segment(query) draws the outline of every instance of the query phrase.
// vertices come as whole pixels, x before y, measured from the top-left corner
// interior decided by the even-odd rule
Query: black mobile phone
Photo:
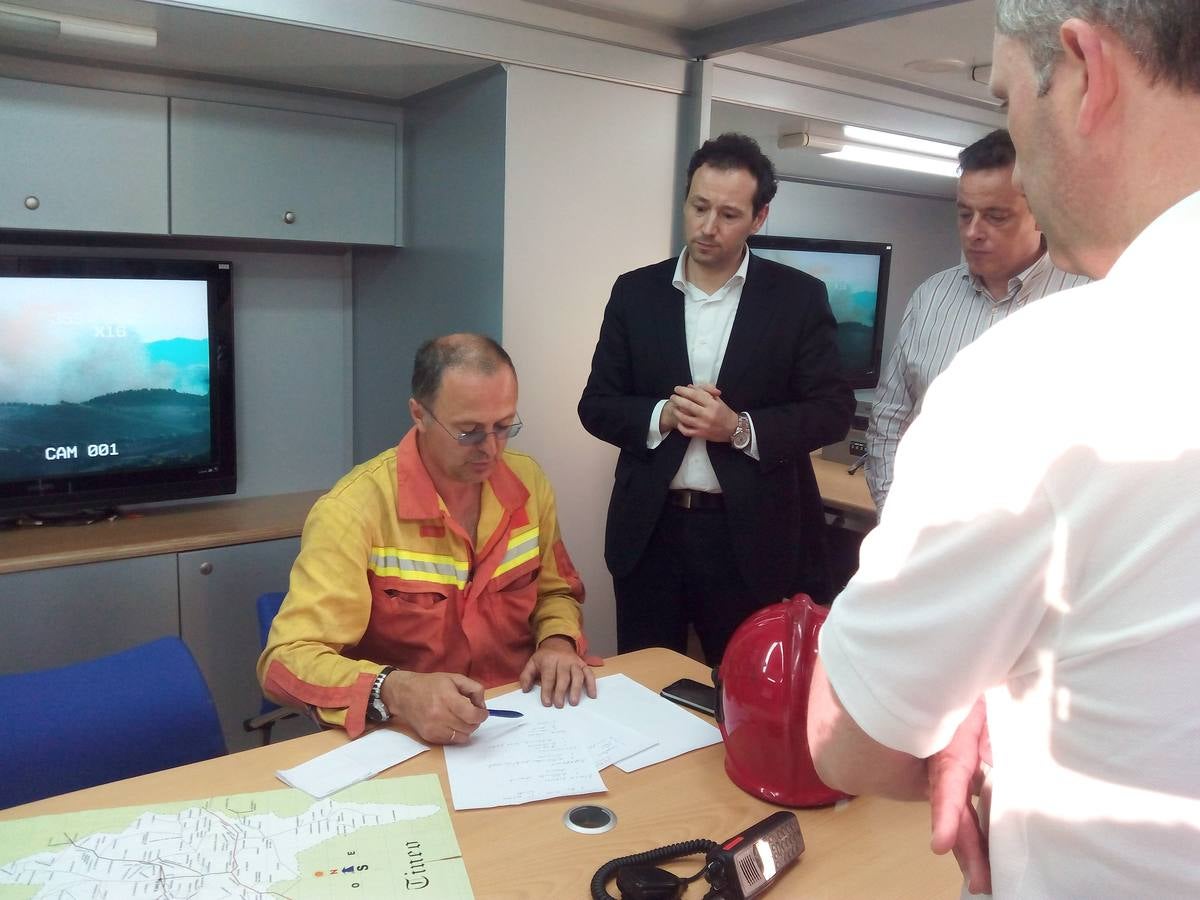
[[[716,698],[716,692],[715,688],[687,678],[682,678],[670,684],[661,690],[660,695],[665,698],[699,711],[711,716],[715,716]]]

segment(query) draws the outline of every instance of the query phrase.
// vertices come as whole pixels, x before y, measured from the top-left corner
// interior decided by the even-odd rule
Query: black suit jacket
[[[808,453],[846,436],[856,401],[843,376],[835,343],[836,327],[823,282],[798,270],[751,255],[739,306],[717,380],[724,401],[736,412],[750,412],[760,457],[757,461],[726,443],[707,443],[709,457],[721,486],[734,541],[730,561],[765,605],[804,589],[826,602],[830,593],[822,505]],[[692,383],[685,333],[683,294],[672,285],[677,259],[670,259],[618,277],[605,312],[589,378],[577,409],[582,423],[591,434],[620,448],[607,521],[605,559],[614,577],[627,576],[639,560],[663,509],[669,484],[679,467],[689,439],[673,430],[655,450],[646,449],[646,438],[653,407],[672,394],[675,386]]]

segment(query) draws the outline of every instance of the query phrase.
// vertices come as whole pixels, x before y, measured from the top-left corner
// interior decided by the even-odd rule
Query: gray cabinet
[[[396,134],[395,124],[205,101],[171,98],[171,207],[172,233],[184,235],[204,235],[390,245],[395,242]]]
[[[0,222],[2,228],[166,234],[168,230],[167,98],[0,78]]]
[[[66,665],[113,653],[167,635],[181,636],[197,660],[213,695],[230,751],[257,746],[261,737],[244,732],[242,720],[258,713],[262,698],[254,669],[260,652],[255,601],[262,592],[287,590],[289,571],[299,549],[299,538],[294,537],[198,550],[0,575],[0,675]],[[276,740],[318,730],[308,719],[296,718],[277,725],[272,738]]]
[[[66,665],[117,652],[138,644],[179,633],[177,572],[175,555],[162,555],[0,575],[0,673],[12,673]]]
[[[299,538],[291,538],[178,553],[181,635],[194,654],[214,696],[229,749],[233,751],[258,746],[259,736],[248,734],[242,728],[243,719],[258,713],[262,697],[255,670],[260,651],[255,601],[261,593],[286,590],[291,566],[299,550]],[[295,731],[276,734],[275,738],[295,735]],[[295,727],[294,723],[280,728],[283,732]]]

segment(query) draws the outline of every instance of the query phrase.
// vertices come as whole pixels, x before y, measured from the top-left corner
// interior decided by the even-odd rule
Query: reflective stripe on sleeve
[[[504,556],[493,573],[494,578],[514,569],[537,556],[539,552],[539,539],[540,529],[536,524],[513,535],[510,539]]]

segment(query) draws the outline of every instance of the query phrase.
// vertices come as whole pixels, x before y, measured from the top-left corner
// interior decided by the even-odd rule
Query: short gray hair
[[[448,369],[463,369],[484,375],[491,375],[506,366],[515,375],[515,368],[509,355],[498,342],[488,336],[480,334],[459,333],[433,338],[423,343],[415,356],[411,386],[413,398],[427,409],[431,409],[440,388],[444,372]]]
[[[1153,82],[1164,81],[1183,91],[1200,92],[1200,19],[1195,0],[997,0],[997,32],[1020,41],[1028,50],[1037,75],[1039,96],[1049,90],[1053,71],[1062,51],[1058,29],[1064,21],[1075,17],[1105,27],[1119,36]]]

